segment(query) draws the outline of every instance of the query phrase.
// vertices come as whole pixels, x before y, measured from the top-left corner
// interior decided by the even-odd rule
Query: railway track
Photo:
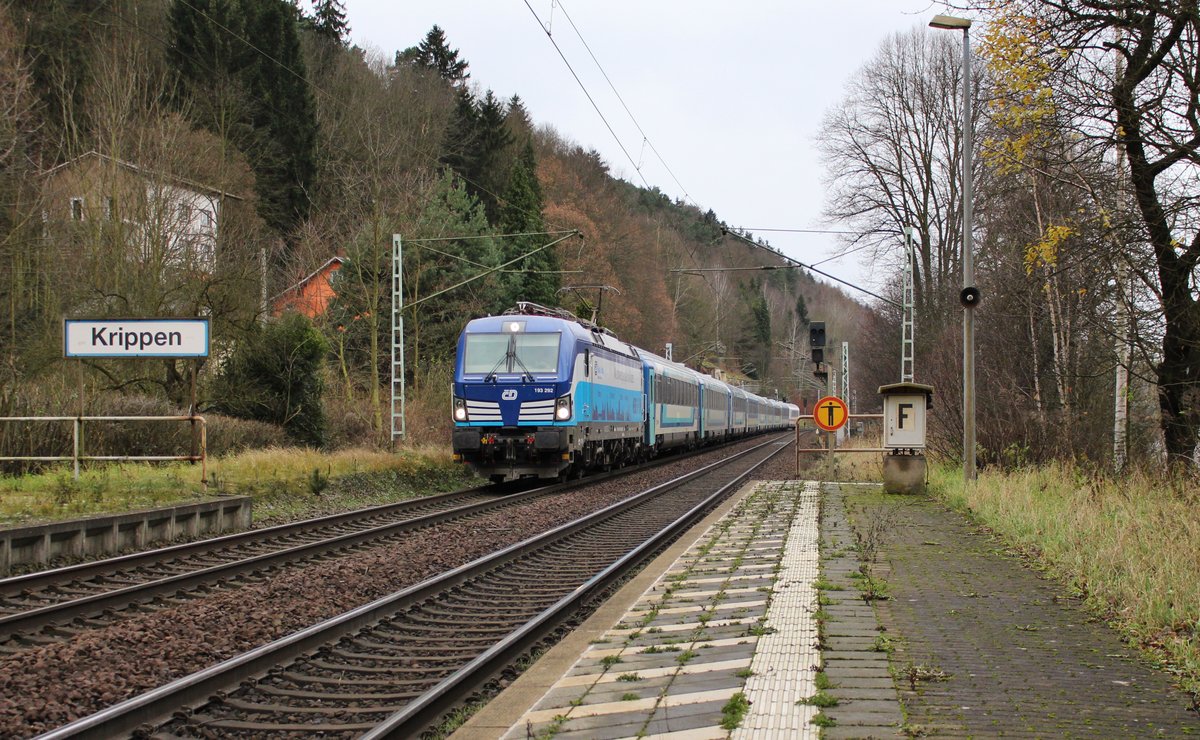
[[[183,737],[249,736],[414,737],[438,720],[449,708],[575,615],[584,601],[598,594],[694,523],[758,467],[787,447],[791,435],[784,435],[633,496],[621,502],[406,589],[47,733],[43,738],[110,737],[135,731],[144,736]]]
[[[453,518],[511,504],[512,499],[497,496],[494,487],[486,486],[242,533],[0,580],[0,652],[11,652],[27,646],[58,640],[117,618],[116,612],[134,605],[154,605],[188,597],[188,591],[217,586],[265,569],[337,552]],[[547,495],[549,487],[517,494],[525,498]]]
[[[483,486],[215,538],[0,580],[0,655],[70,638],[83,631],[96,629],[121,618],[128,609],[160,608],[210,594],[214,588],[226,587],[276,568],[321,557],[337,556],[357,548],[388,542],[421,528],[498,509],[545,496],[560,494],[602,480],[646,469],[642,467],[522,491],[512,486]]]

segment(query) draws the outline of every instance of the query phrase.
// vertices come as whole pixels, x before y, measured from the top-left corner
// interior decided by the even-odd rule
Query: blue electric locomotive
[[[470,320],[459,338],[453,383],[454,457],[496,482],[526,477],[555,478],[640,461],[672,448],[687,448],[788,425],[784,404],[765,399],[623,342],[606,330],[564,311],[520,303],[514,313]]]
[[[565,477],[570,472],[631,462],[643,456],[644,400],[642,385],[642,363],[636,349],[597,326],[583,322],[569,314],[539,307],[538,313],[509,314],[472,320],[460,335],[453,388],[454,454],[496,482],[523,477]]]

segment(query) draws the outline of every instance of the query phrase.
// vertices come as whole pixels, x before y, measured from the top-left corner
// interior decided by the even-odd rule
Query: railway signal
[[[825,333],[825,326],[824,322],[812,322],[809,327],[809,340],[812,362],[819,364],[824,361],[823,351],[826,342]]]

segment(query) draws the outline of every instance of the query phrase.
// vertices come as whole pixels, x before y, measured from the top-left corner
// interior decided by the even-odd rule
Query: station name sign
[[[205,319],[68,319],[64,320],[64,357],[124,358],[157,357],[166,358],[205,357],[209,356],[209,321]]]

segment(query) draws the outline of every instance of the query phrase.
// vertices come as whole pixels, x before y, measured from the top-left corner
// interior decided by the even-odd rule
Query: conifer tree
[[[455,112],[447,129],[441,161],[452,169],[464,181],[471,194],[482,203],[489,223],[498,224],[500,216],[500,195],[507,184],[511,162],[510,150],[513,138],[508,126],[504,104],[489,90],[477,105],[470,92],[464,88],[459,88]]]
[[[249,107],[240,75],[250,59],[250,48],[244,41],[244,17],[237,6],[236,0],[193,0],[172,3],[168,16],[171,42],[167,49],[167,60],[174,77],[173,97],[177,107],[189,109],[193,121],[204,128],[231,141],[244,151],[250,126]]]
[[[449,48],[444,31],[435,24],[427,34],[425,38],[416,48],[397,55],[398,62],[403,58],[411,59],[418,65],[435,71],[444,79],[454,85],[461,85],[471,76],[467,70],[470,63],[459,59],[459,50]]]
[[[283,0],[242,0],[246,12],[246,36],[254,40],[257,48],[245,76],[250,98],[255,104],[252,120],[254,131],[252,150],[247,153],[256,171],[260,216],[280,234],[286,235],[308,216],[310,204],[308,196],[316,173],[316,156],[317,128],[314,103],[308,83],[297,31],[298,21],[295,9]]]
[[[457,89],[455,107],[448,125],[442,148],[441,162],[449,167],[460,176],[469,178],[474,167],[475,143],[478,113],[472,93],[465,86]]]
[[[500,218],[500,227],[505,234],[544,232],[543,208],[544,202],[540,184],[536,172],[536,160],[532,142],[528,140],[513,166],[504,195],[504,203]],[[553,247],[536,253],[513,265],[502,284],[503,299],[497,309],[502,310],[519,301],[530,301],[546,305],[557,305],[561,279],[558,273],[561,263]],[[546,243],[548,238],[544,236],[507,237],[503,242],[503,262],[529,253]]]
[[[408,340],[412,345],[413,368],[419,367],[420,358],[453,353],[457,334],[468,320],[487,311],[497,300],[499,281],[494,274],[473,281],[415,306]],[[491,238],[473,238],[435,244],[436,251],[415,246],[405,251],[404,260],[406,303],[409,304],[477,276],[500,263],[500,250]],[[460,180],[447,170],[436,186],[419,219],[418,237],[485,236],[490,230],[483,209]]]
[[[178,103],[187,102],[196,122],[220,136],[229,138],[246,156],[255,172],[259,216],[280,235],[286,236],[309,214],[309,197],[316,174],[317,122],[298,35],[299,11],[286,0],[191,0],[173,3],[169,17],[173,47],[168,56],[179,85]]]
[[[506,153],[512,143],[512,136],[506,124],[506,113],[504,104],[489,89],[480,103],[476,122],[471,166],[466,174],[473,193],[483,205],[490,223],[498,223],[500,212],[499,196],[505,187],[509,177]]]
[[[504,170],[509,173],[517,158],[521,156],[522,148],[516,142],[523,142],[532,138],[534,129],[532,119],[526,108],[522,99],[514,94],[507,104],[507,112],[505,116],[505,126],[512,144],[506,152]]]
[[[310,25],[315,34],[320,38],[337,45],[344,45],[350,29],[346,18],[345,3],[341,0],[315,0],[313,16],[310,20]]]
[[[97,34],[100,29],[116,22],[112,17],[114,2],[86,2],[82,0],[49,3],[44,0],[14,0],[7,4],[9,15],[23,30],[25,44],[31,59],[30,68],[34,81],[33,90],[46,109],[46,125],[38,137],[55,159],[77,155],[91,144],[77,139],[88,130],[86,99],[87,79],[91,73],[92,51],[98,45]]]

